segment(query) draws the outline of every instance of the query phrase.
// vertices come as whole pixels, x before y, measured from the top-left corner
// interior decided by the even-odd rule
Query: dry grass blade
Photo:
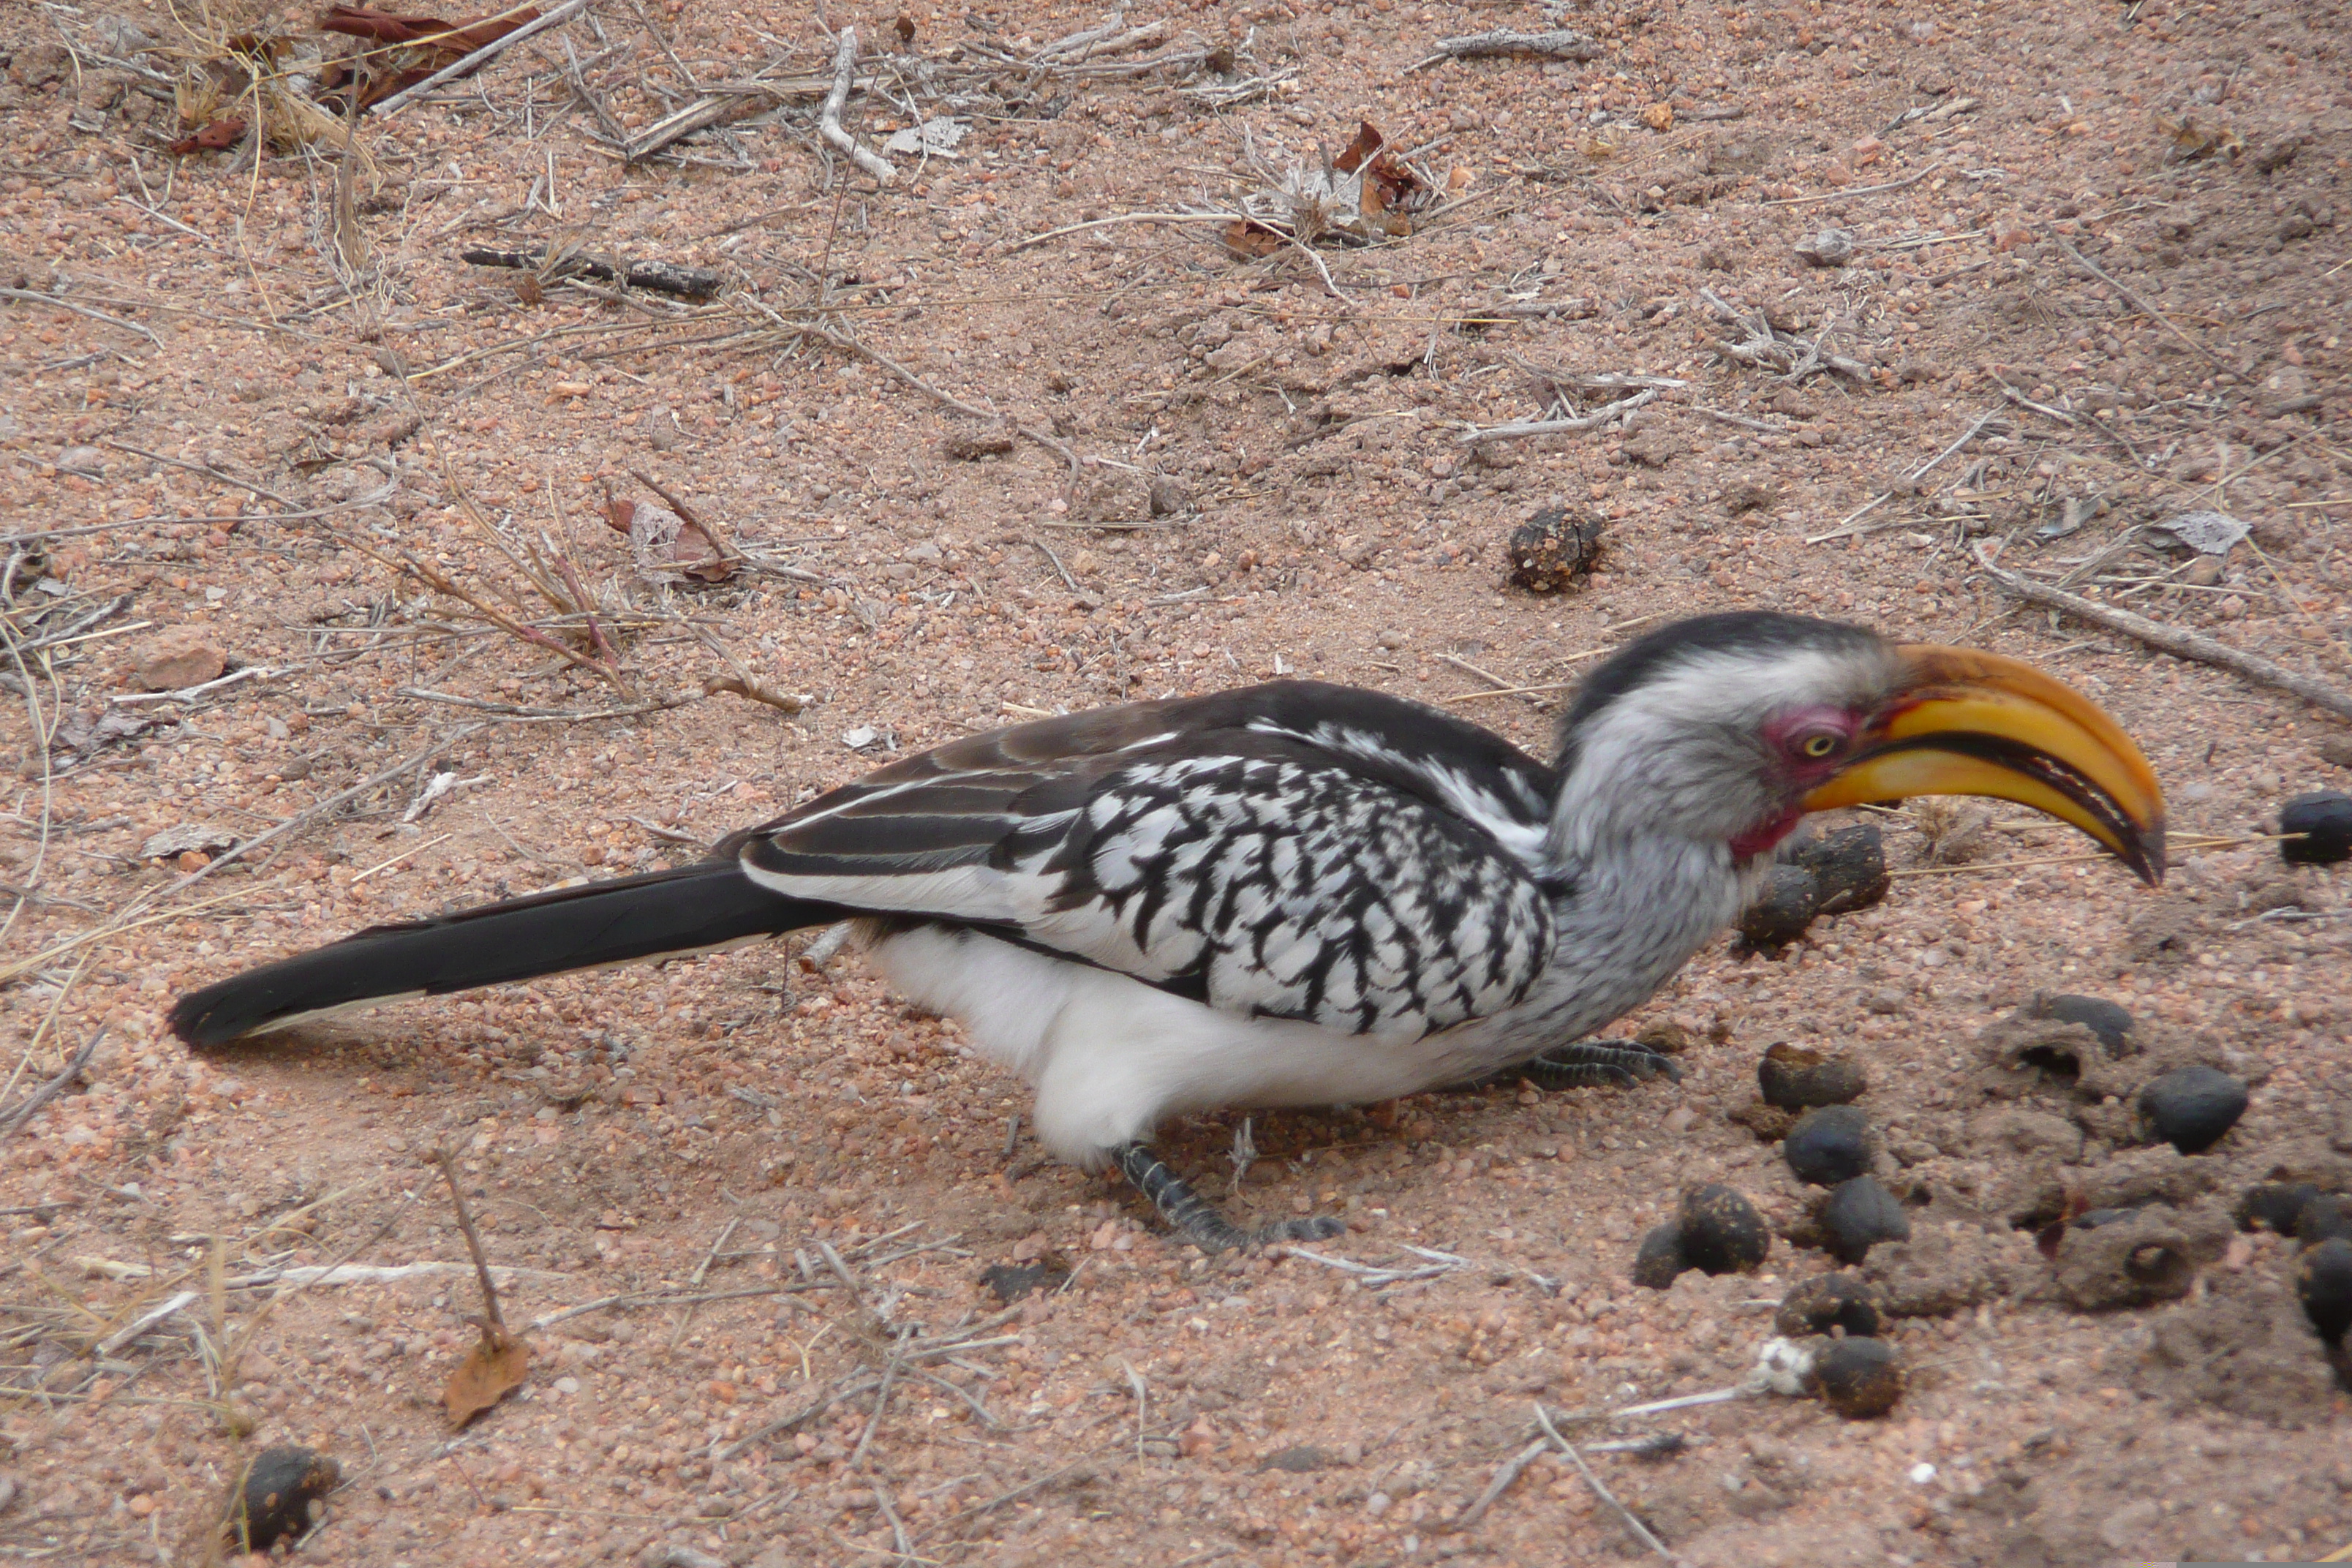
[[[527,1378],[530,1356],[525,1343],[508,1331],[480,1240],[459,1183],[453,1156],[446,1147],[436,1151],[435,1160],[447,1181],[459,1226],[473,1258],[485,1308],[478,1325],[481,1335],[444,1387],[443,1400],[450,1420],[460,1428],[494,1405]]]
[[[19,1129],[58,1095],[65,1090],[83,1071],[108,1031],[102,1025],[57,1074],[36,1089],[17,1109],[0,1111],[0,1140],[5,1140]]]

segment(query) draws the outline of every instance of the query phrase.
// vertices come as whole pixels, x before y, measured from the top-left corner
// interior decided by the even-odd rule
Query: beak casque
[[[1875,717],[1853,763],[1802,800],[1808,812],[1929,795],[1965,795],[1997,798],[2030,806],[2072,824],[2102,844],[2151,886],[2161,881],[2166,864],[2165,805],[2158,781],[2144,755],[2111,718],[2073,689],[2021,661],[1975,649],[1910,644],[1896,650],[1908,671],[1903,692]]]

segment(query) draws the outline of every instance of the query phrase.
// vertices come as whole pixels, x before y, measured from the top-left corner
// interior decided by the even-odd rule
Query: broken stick
[[[837,43],[833,87],[824,100],[820,116],[819,129],[824,140],[852,159],[856,165],[887,187],[895,182],[898,171],[890,163],[856,141],[842,126],[841,117],[852,82],[856,57],[856,31],[854,26],[842,28]]]
[[[1571,30],[1559,28],[1532,33],[1499,27],[1476,34],[1437,39],[1433,58],[1467,58],[1534,55],[1582,61],[1598,58],[1605,49],[1594,37]]]
[[[2035,581],[1996,565],[1979,543],[1976,551],[1979,566],[2014,595],[2126,635],[2173,656],[2225,668],[2251,681],[2286,691],[2342,718],[2352,721],[2352,696],[2326,683],[2192,631],[2167,626],[2129,611],[2121,610]]]
[[[462,1427],[524,1381],[530,1362],[526,1345],[508,1331],[482,1245],[463,1194],[453,1155],[446,1146],[435,1150],[433,1157],[448,1184],[459,1226],[471,1254],[484,1301],[484,1313],[478,1321],[480,1338],[447,1382],[443,1401],[452,1421]]]
[[[713,298],[724,290],[725,279],[717,270],[656,261],[632,261],[618,268],[607,262],[583,256],[560,259],[550,280],[576,275],[694,299]],[[542,246],[509,251],[470,247],[460,252],[462,261],[477,266],[537,270],[546,265],[547,253]]]
[[[368,112],[381,120],[449,81],[475,71],[509,48],[564,22],[586,8],[589,0],[569,0],[418,82],[369,107]],[[497,21],[529,7],[516,7],[497,16],[477,20]]]

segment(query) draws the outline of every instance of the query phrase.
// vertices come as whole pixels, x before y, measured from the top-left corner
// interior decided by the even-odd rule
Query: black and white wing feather
[[[1407,1039],[1510,1007],[1540,974],[1553,949],[1552,895],[1533,869],[1550,782],[1545,768],[1487,732],[1402,700],[1316,683],[1285,683],[1206,697],[1103,710],[976,737],[904,760],[740,837],[732,846],[748,875],[777,891],[882,913],[965,925],[1119,973],[1238,1015],[1304,1019],[1349,1033]]]

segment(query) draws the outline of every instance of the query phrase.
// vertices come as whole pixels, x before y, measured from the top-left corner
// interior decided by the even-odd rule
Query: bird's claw
[[[1325,1216],[1276,1222],[1249,1232],[1233,1224],[1216,1206],[1192,1188],[1147,1145],[1133,1142],[1108,1152],[1128,1180],[1152,1203],[1179,1236],[1212,1254],[1236,1247],[1330,1239],[1345,1231],[1344,1221]]]

